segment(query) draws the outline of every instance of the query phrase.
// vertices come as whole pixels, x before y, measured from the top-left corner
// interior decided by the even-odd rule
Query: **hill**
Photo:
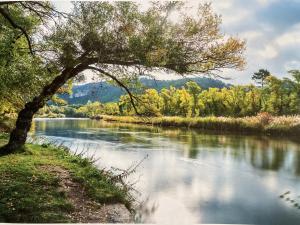
[[[114,102],[119,100],[119,97],[126,93],[119,87],[117,87],[107,82],[103,81],[103,82],[90,83],[82,85],[77,85],[73,87],[73,95],[66,95],[66,94],[59,96],[68,101],[69,104],[85,104],[89,101],[99,101],[104,103],[109,102]],[[186,78],[174,80],[156,80],[145,78],[140,79],[141,83],[146,87],[155,89],[159,91],[164,88],[168,88],[172,86],[179,88],[185,85],[189,81],[193,81],[195,82],[204,89],[207,89],[211,87],[221,88],[231,86],[219,80],[203,77],[199,77],[197,78]]]

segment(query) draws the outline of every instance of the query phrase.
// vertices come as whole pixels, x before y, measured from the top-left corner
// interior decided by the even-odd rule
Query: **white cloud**
[[[296,49],[299,46],[300,42],[300,24],[295,25],[297,26],[292,27],[289,31],[278,37],[277,37],[275,41],[278,46],[283,47],[294,45],[295,45]]]
[[[252,11],[247,8],[243,7],[241,7],[237,4],[239,0],[228,0],[224,1],[216,0],[212,0],[212,6],[215,11],[219,14],[221,14],[222,18],[223,24],[225,27],[234,25],[244,20],[251,15]]]
[[[263,58],[268,59],[272,59],[278,56],[278,54],[279,54],[277,50],[274,46],[271,45],[267,45],[263,50],[258,51],[259,55]]]
[[[247,10],[237,10],[236,12],[230,15],[228,14],[224,14],[222,17],[224,25],[229,26],[230,26],[234,24],[240,23],[240,22],[245,20],[246,18],[250,17],[252,12]]]
[[[60,11],[66,12],[67,13],[71,12],[73,5],[71,2],[71,1],[64,0],[62,1],[53,1],[54,4],[56,8]]]
[[[294,60],[292,61],[286,62],[284,66],[285,70],[287,71],[295,69],[299,69],[300,67],[300,60]]]
[[[234,3],[234,0],[220,1],[215,1],[217,0],[213,1],[213,6],[215,6],[215,8],[222,10],[227,9],[231,9]]]
[[[260,31],[254,30],[248,30],[250,31],[246,31],[239,34],[240,37],[247,40],[248,41],[253,41],[257,39],[262,37],[263,35],[264,34]]]
[[[268,6],[273,3],[279,1],[277,0],[257,0],[257,1],[260,5],[265,7]]]

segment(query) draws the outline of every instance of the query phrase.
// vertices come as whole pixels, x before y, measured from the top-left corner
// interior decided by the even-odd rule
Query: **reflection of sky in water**
[[[199,223],[239,223],[262,224],[299,224],[300,218],[300,209],[294,208],[292,203],[277,197],[288,190],[291,191],[290,197],[300,203],[300,149],[298,144],[287,140],[277,140],[260,137],[206,134],[176,129],[164,129],[133,125],[121,125],[89,120],[41,120],[35,123],[33,131],[37,135],[63,142],[74,151],[89,150],[89,153],[102,158],[97,162],[100,167],[115,167],[125,169],[142,159],[148,154],[148,157],[138,169],[138,173],[133,175],[130,179],[139,181],[136,186],[142,193],[142,199],[149,198],[141,212],[144,222],[165,222],[170,224]],[[156,210],[152,213],[145,212],[154,205]]]

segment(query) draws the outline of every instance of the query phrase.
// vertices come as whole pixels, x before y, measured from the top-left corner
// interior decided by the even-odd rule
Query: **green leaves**
[[[260,71],[254,73],[252,77],[252,81],[253,80],[257,83],[261,85],[262,89],[264,85],[265,84],[268,77],[272,75],[271,74],[268,70],[262,69],[258,70]]]
[[[34,12],[29,10],[28,7],[33,5],[36,3],[23,3],[17,2],[6,7],[5,12],[13,22],[11,22],[1,14],[0,19],[1,24],[0,29],[0,105],[7,107],[0,107],[0,113],[3,111],[16,112],[23,108],[25,103],[29,101],[40,92],[44,85],[48,83],[53,78],[53,74],[47,70],[43,58],[35,54],[34,56],[29,53],[29,40],[32,47],[36,39],[26,37],[23,31],[26,31],[26,35],[35,35],[41,23],[41,18]],[[47,3],[43,3],[46,7]],[[14,26],[15,23],[18,26]]]
[[[104,64],[108,61],[117,66],[121,60],[124,64],[132,61],[136,62],[136,66],[145,66],[150,69],[154,67],[166,68],[174,70],[179,73],[202,73],[224,68],[241,68],[244,63],[242,55],[245,43],[235,38],[225,38],[219,31],[220,20],[218,16],[213,13],[209,4],[199,5],[199,11],[196,18],[187,15],[181,4],[173,2],[167,4],[163,3],[156,3],[146,10],[142,10],[139,5],[131,2],[117,2],[113,3],[103,2],[79,2],[75,4],[75,9],[70,20],[59,28],[59,32],[55,34],[52,38],[60,43],[57,50],[68,59],[68,53],[63,50],[65,45],[68,49],[70,39],[77,48],[77,56],[88,52],[92,56],[99,58],[99,65]],[[176,12],[184,18],[175,20],[170,15]]]

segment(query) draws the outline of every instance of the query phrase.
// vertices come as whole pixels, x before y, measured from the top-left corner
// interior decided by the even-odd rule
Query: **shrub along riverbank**
[[[165,127],[176,127],[195,128],[205,130],[210,130],[224,132],[254,133],[258,133],[272,135],[300,135],[300,116],[282,116],[274,117],[266,113],[262,113],[258,115],[251,117],[236,118],[226,117],[204,117],[194,118],[172,117],[143,117],[121,116],[101,116],[101,120],[102,119],[106,121],[126,123],[143,124]]]
[[[117,222],[130,222],[130,214],[127,208],[130,208],[130,199],[127,191],[114,180],[112,175],[108,172],[98,170],[88,159],[73,155],[65,149],[44,144],[42,145],[27,144],[24,151],[18,153],[0,157],[0,222],[45,223],[76,222],[81,222],[85,223],[92,222],[102,223]],[[7,141],[8,135],[0,132],[0,146],[4,145]]]

